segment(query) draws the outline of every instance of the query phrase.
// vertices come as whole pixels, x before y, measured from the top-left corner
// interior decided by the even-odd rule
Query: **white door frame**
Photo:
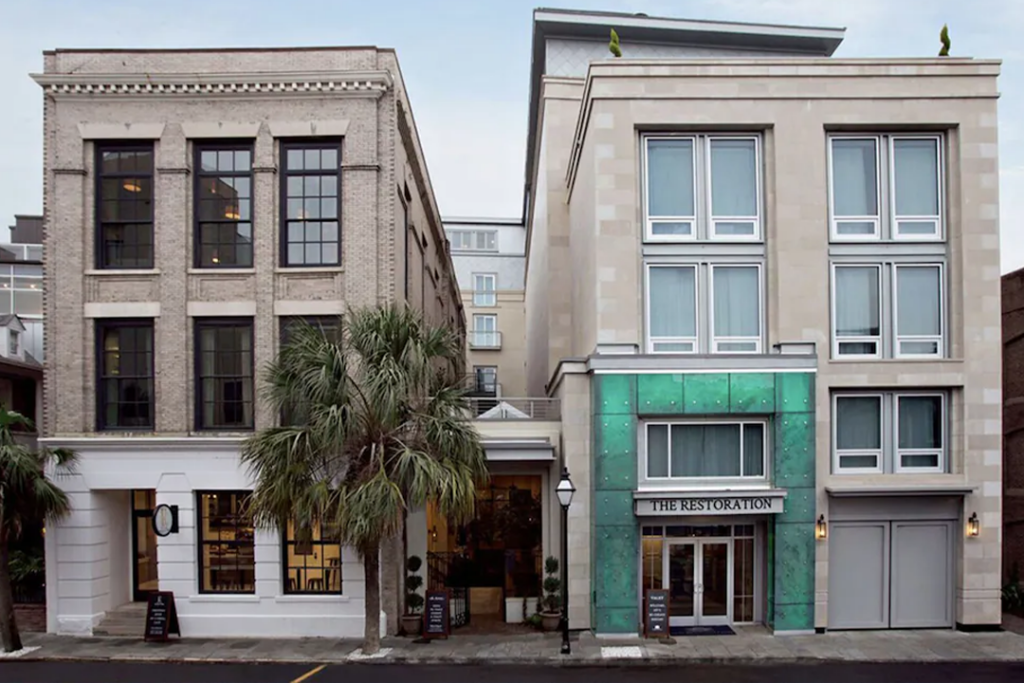
[[[670,616],[670,626],[723,625],[731,624],[733,615],[734,574],[734,564],[733,539],[725,537],[709,537],[703,538],[668,539],[664,542],[662,580],[664,589],[671,590],[670,564],[669,559],[672,546],[693,545],[694,568],[693,566],[694,605],[693,616]],[[726,602],[726,615],[704,616],[704,585],[703,568],[704,546],[719,544],[726,546],[726,555],[727,559],[726,574],[727,597]]]

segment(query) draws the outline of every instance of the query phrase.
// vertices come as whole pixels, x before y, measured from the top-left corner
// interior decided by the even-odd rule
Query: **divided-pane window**
[[[940,393],[912,392],[884,392],[876,394],[835,394],[833,398],[833,469],[838,473],[945,472],[947,467],[946,420],[947,395]]]
[[[829,139],[831,219],[831,239],[839,241],[913,240],[936,241],[943,239],[942,190],[942,168],[941,135],[837,135]]]
[[[869,358],[935,358],[944,356],[944,280],[942,264],[889,263],[867,264],[836,264],[833,269],[833,357],[846,359]]]
[[[245,430],[253,428],[254,391],[253,386],[253,332],[251,319],[225,320],[208,320],[196,319],[197,388],[197,429]]]
[[[760,304],[760,275],[758,266],[711,266],[712,281],[713,353],[759,352],[761,339]]]
[[[342,548],[338,531],[330,525],[317,523],[310,527],[299,527],[293,522],[289,520],[284,536],[285,592],[295,594],[342,594]]]
[[[471,340],[471,346],[479,348],[500,348],[501,344],[501,339],[500,332],[497,331],[497,316],[492,314],[473,314],[473,326]]]
[[[340,264],[340,142],[325,143],[286,143],[282,145],[285,225],[283,251],[283,261],[285,266],[334,266]]]
[[[341,329],[341,316],[285,316],[280,318],[280,343],[282,347],[290,341],[290,332],[303,323],[319,329],[332,341],[340,341]]]
[[[152,429],[154,425],[154,369],[153,320],[135,321],[112,320],[99,322],[97,326],[98,350],[98,375],[97,388],[99,429]]]
[[[497,251],[497,232],[494,230],[448,230],[448,237],[453,251]]]
[[[200,593],[255,593],[254,528],[250,517],[246,512],[245,507],[251,494],[245,491],[218,491],[214,492],[197,492],[198,502],[198,517]]]
[[[759,138],[754,136],[646,136],[643,140],[644,162],[644,202],[646,223],[645,236],[646,240],[664,242],[693,240],[754,241],[761,238],[760,204],[761,200]]]
[[[105,269],[149,269],[154,267],[153,206],[153,144],[135,145],[109,143],[97,145],[97,192],[96,203],[97,267]]]
[[[473,296],[473,302],[474,306],[486,306],[488,307],[497,305],[496,282],[496,274],[473,274],[474,291]]]
[[[648,423],[646,427],[647,441],[646,479],[674,478],[765,478],[766,443],[764,422],[743,423]]]
[[[196,237],[195,262],[198,267],[219,268],[248,268],[253,266],[252,169],[252,143],[233,144],[195,144],[196,161],[195,203]]]
[[[697,266],[650,266],[648,274],[648,294],[650,347],[653,352],[694,353],[698,352],[697,325]]]
[[[484,394],[493,394],[497,393],[497,367],[493,366],[474,366],[474,373],[475,377],[474,388],[475,393]]]

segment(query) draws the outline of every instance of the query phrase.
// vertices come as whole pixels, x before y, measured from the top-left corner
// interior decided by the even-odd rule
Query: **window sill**
[[[275,603],[283,604],[328,602],[326,603],[346,603],[350,602],[352,598],[346,595],[332,594],[322,594],[318,595],[312,594],[284,594],[274,598]]]
[[[251,275],[256,273],[255,268],[203,268],[191,267],[186,270],[189,275]]]
[[[321,273],[330,273],[335,274],[344,272],[344,266],[279,266],[275,267],[275,274],[298,274]]]
[[[160,269],[119,269],[112,268],[108,269],[85,269],[84,274],[88,276],[157,276],[161,274]]]
[[[251,594],[212,594],[201,593],[194,595],[188,596],[188,601],[192,603],[259,603],[261,599],[259,595]]]
[[[936,357],[893,357],[863,356],[854,358],[833,357],[829,359],[830,363],[848,364],[853,363],[916,363],[920,364],[927,363],[963,364],[964,358]]]

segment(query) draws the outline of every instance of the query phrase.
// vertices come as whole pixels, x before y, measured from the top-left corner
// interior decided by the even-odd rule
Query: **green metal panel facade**
[[[638,428],[641,419],[650,416],[691,416],[762,415],[770,418],[773,485],[788,491],[783,512],[769,522],[767,620],[777,631],[814,629],[815,478],[815,453],[814,374],[809,372],[726,372],[686,374],[595,374],[591,385],[594,428],[592,538],[593,585],[592,626],[599,633],[636,633],[640,620],[638,561],[640,550],[640,526],[633,512],[633,493],[637,487]]]

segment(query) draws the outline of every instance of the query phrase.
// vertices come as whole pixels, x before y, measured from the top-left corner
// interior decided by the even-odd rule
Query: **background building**
[[[74,514],[47,534],[48,631],[64,633],[141,632],[142,608],[131,605],[155,588],[174,592],[183,633],[192,636],[360,636],[363,631],[363,568],[355,551],[315,532],[311,543],[297,543],[291,527],[279,533],[254,529],[239,510],[252,484],[238,457],[243,438],[279,418],[259,393],[259,370],[276,352],[289,322],[300,316],[329,324],[350,307],[408,300],[432,321],[464,330],[458,290],[402,76],[393,50],[364,48],[233,50],[60,50],[44,53],[44,72],[33,76],[44,92],[46,320],[45,443],[75,449],[80,459],[77,475],[63,484],[71,497]],[[383,623],[395,631],[403,566],[398,540],[383,552]],[[157,504],[177,505],[180,530],[161,539],[154,536],[150,515]]]
[[[1024,268],[1002,276],[1002,296],[1003,384],[1003,523],[1004,527],[1003,550],[1003,583],[1008,582],[1016,564],[1017,572],[1024,571]]]
[[[602,634],[637,634],[646,589],[668,589],[673,627],[763,622],[778,632],[863,628],[945,627],[990,628],[1000,624],[1001,513],[998,185],[996,116],[998,62],[966,59],[828,59],[844,36],[838,29],[729,24],[542,9],[535,12],[526,183],[528,392],[561,398],[563,457],[579,489],[569,519],[570,624]],[[621,36],[623,59],[610,59],[605,47],[612,27]]]

